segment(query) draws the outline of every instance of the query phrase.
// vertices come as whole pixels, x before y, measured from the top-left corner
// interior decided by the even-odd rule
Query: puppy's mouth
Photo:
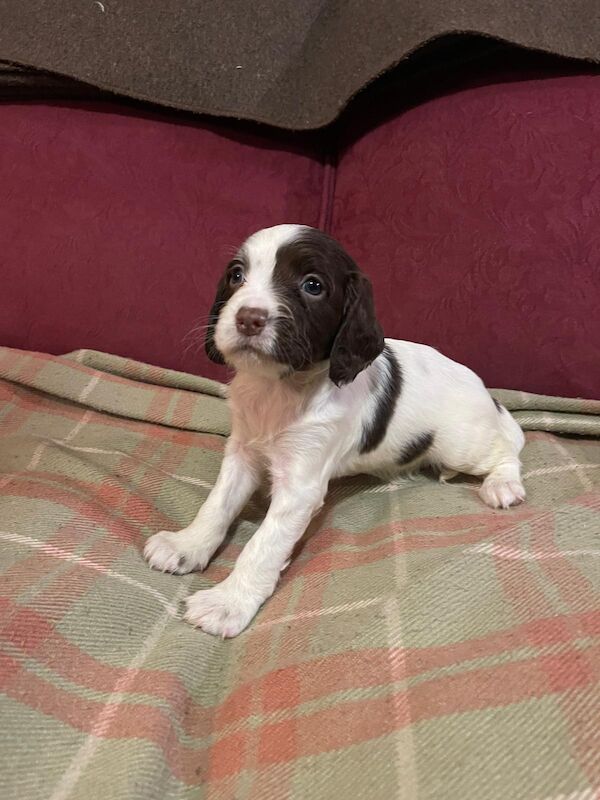
[[[287,319],[275,315],[259,326],[253,326],[251,318],[248,325],[236,324],[227,324],[217,339],[217,345],[224,358],[233,367],[237,369],[263,366],[269,369],[274,368],[279,370],[292,371],[304,368],[309,360],[301,358],[297,340],[298,336],[297,331]],[[242,329],[248,327],[247,331]]]
[[[251,337],[240,337],[229,350],[228,355],[234,356],[239,355],[252,356],[260,359],[273,360],[272,356],[267,348],[267,344],[263,338],[259,336]]]
[[[268,357],[268,353],[257,343],[251,341],[247,342],[244,341],[239,343],[232,348],[230,352],[233,354],[240,353],[250,353],[262,357]]]

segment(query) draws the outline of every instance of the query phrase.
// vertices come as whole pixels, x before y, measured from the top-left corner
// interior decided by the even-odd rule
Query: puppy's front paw
[[[507,509],[512,506],[520,504],[525,500],[526,494],[523,485],[518,481],[505,481],[493,479],[486,479],[483,483],[480,489],[480,496],[487,505],[493,508],[498,508]]]
[[[194,570],[204,570],[212,554],[205,551],[200,543],[190,544],[188,531],[175,532],[161,531],[148,539],[144,548],[144,555],[150,566],[157,570],[177,574],[185,574]]]
[[[259,607],[255,600],[223,584],[219,584],[210,589],[198,591],[186,600],[187,610],[183,616],[186,621],[208,633],[225,638],[231,638],[236,636],[245,629],[255,615]]]

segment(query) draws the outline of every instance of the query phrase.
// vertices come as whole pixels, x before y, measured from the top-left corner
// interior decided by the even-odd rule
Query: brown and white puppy
[[[359,473],[387,475],[429,464],[446,477],[461,472],[485,477],[479,493],[489,506],[506,508],[525,499],[518,455],[525,441],[521,429],[506,410],[494,402],[475,373],[426,346],[384,338],[376,318],[370,282],[340,245],[323,232],[301,225],[282,225],[256,232],[242,246],[219,282],[206,337],[206,351],[212,360],[232,366],[237,371],[230,387],[232,427],[219,477],[195,519],[182,532],[158,532],[147,541],[145,555],[152,567],[180,574],[204,569],[265,474],[271,482],[271,503],[265,519],[242,552],[231,574],[222,583],[188,597],[186,620],[210,633],[230,638],[243,630],[273,591],[310,519],[321,508],[330,478]]]

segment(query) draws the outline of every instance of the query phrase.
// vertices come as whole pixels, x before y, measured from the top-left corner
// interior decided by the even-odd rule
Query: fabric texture
[[[202,336],[217,282],[234,248],[256,229],[281,222],[299,222],[326,228],[341,241],[374,283],[377,310],[385,335],[428,343],[477,371],[487,384],[539,393],[600,399],[600,301],[598,216],[600,212],[600,76],[575,75],[514,81],[506,73],[502,82],[481,85],[472,77],[451,94],[429,97],[413,108],[401,110],[403,102],[391,88],[373,101],[368,110],[345,120],[337,143],[324,136],[269,134],[226,125],[191,124],[154,115],[134,115],[119,107],[0,104],[0,173],[3,179],[3,201],[0,205],[0,344],[58,354],[87,347],[224,380],[226,372],[205,357]]]
[[[40,1],[4,0],[0,8],[0,59],[6,63],[5,83],[23,89],[23,74],[17,74],[13,66],[34,68],[70,78],[122,95],[199,113],[248,119],[294,129],[316,128],[332,121],[356,92],[424,45],[436,43],[446,35],[460,33],[475,34],[565,56],[596,60],[600,51],[600,30],[596,0],[536,0],[527,3],[520,0],[372,0],[366,4],[363,0],[254,0],[249,14],[247,0],[182,0],[168,5],[160,0],[88,0],[74,4],[70,0]],[[48,89],[47,74],[38,79]]]
[[[205,573],[178,577],[152,572],[140,556],[145,538],[160,528],[178,528],[191,519],[217,476],[228,425],[222,386],[209,381],[87,351],[58,357],[0,349],[0,606],[0,714],[0,795],[8,800],[181,800],[251,798],[270,800],[343,797],[507,800],[592,799],[600,788],[600,753],[597,722],[600,717],[600,442],[585,435],[600,433],[600,403],[497,392],[528,431],[523,457],[527,503],[506,513],[484,507],[476,494],[477,483],[464,477],[442,486],[426,474],[385,484],[363,477],[333,482],[324,508],[276,592],[245,633],[227,642],[199,633],[181,621],[182,597],[223,578],[264,514],[265,501],[259,497],[246,509],[224,548]]]
[[[600,273],[600,240],[597,221],[600,210],[600,163],[597,143],[600,137],[600,77],[581,75],[463,87],[459,92],[432,98],[398,114],[398,101],[388,94],[372,110],[368,129],[357,115],[342,136],[336,178],[331,230],[373,280],[378,312],[387,336],[431,344],[481,375],[488,386],[503,386],[552,395],[600,397]]]
[[[195,126],[150,115],[129,116],[118,107],[23,105],[0,105],[0,172],[4,194],[0,209],[0,344],[59,354],[86,346],[187,371],[215,375],[215,367],[204,357],[203,336],[217,281],[238,245],[255,230],[273,224],[296,221],[319,226],[322,202],[323,164],[307,139],[299,145],[297,138],[206,124]]]

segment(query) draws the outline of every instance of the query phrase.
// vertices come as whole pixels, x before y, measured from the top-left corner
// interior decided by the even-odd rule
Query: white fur
[[[329,379],[327,362],[311,370],[286,376],[282,367],[266,359],[275,338],[272,324],[253,343],[256,352],[238,351],[241,339],[235,325],[235,314],[242,305],[255,305],[268,310],[270,317],[280,313],[271,278],[278,246],[294,237],[300,226],[278,226],[255,234],[243,246],[251,268],[246,282],[223,308],[216,329],[216,346],[238,370],[230,388],[232,430],[217,483],[194,520],[179,533],[161,532],[148,539],[144,554],[153,568],[179,573],[204,569],[225,537],[228,529],[258,486],[264,472],[270,476],[272,499],[265,519],[241,553],[233,571],[222,583],[188,597],[186,619],[209,633],[231,638],[242,631],[274,590],[296,544],[323,503],[331,477],[360,473],[388,474],[403,448],[421,431],[435,431],[433,445],[421,462],[438,467],[443,478],[458,473],[486,476],[479,493],[488,506],[506,508],[525,499],[520,476],[519,453],[525,442],[522,431],[506,410],[498,412],[481,380],[472,371],[426,346],[402,341],[386,340],[402,369],[402,390],[384,439],[376,449],[362,456],[358,451],[364,424],[371,418],[377,403],[377,390],[388,367],[386,359],[381,355],[350,384],[337,388]]]
[[[266,328],[259,337],[254,337],[251,344],[262,354],[268,356],[272,351],[274,343],[274,329],[277,317],[284,313],[272,285],[271,281],[276,254],[279,247],[292,240],[304,226],[289,224],[277,226],[259,231],[247,239],[241,250],[252,267],[243,286],[238,290],[221,311],[215,334],[215,344],[220,352],[228,355],[228,362],[238,370],[259,368],[263,371],[274,376],[281,374],[283,367],[272,362],[259,363],[252,351],[239,351],[240,345],[247,345],[246,341],[241,341],[235,325],[236,313],[243,307],[260,307],[267,311],[269,318]]]

